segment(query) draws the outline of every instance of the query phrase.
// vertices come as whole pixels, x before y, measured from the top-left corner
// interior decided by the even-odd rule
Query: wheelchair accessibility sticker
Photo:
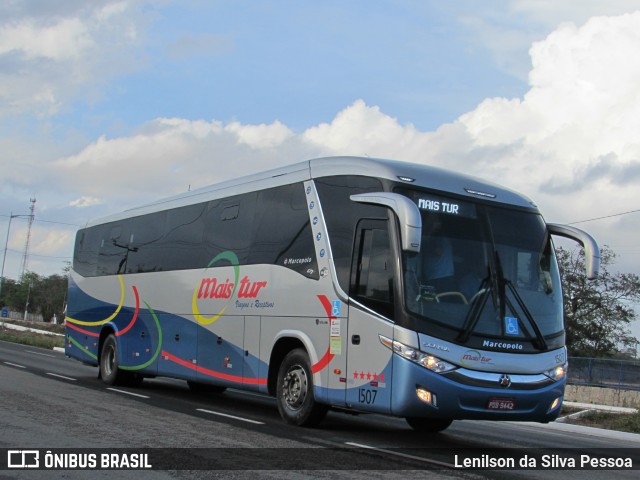
[[[519,335],[519,330],[518,319],[515,317],[505,317],[505,331],[507,335]]]

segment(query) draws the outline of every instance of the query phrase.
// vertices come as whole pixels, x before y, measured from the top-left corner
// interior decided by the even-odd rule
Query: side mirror
[[[420,211],[413,201],[406,197],[397,193],[383,192],[374,192],[370,193],[350,195],[350,199],[355,202],[379,205],[391,208],[396,215],[400,223],[402,250],[410,252],[420,252],[422,225]]]
[[[599,272],[600,258],[600,251],[596,241],[591,235],[580,229],[566,225],[554,224],[546,224],[551,235],[556,235],[571,239],[577,242],[584,248],[585,254],[586,277],[591,280],[597,278]]]

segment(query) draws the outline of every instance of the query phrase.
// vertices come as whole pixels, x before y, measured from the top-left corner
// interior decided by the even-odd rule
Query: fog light
[[[558,397],[552,402],[551,406],[548,411],[548,413],[556,409],[561,403],[562,397]]]
[[[417,386],[416,391],[416,393],[419,399],[424,402],[431,405],[436,406],[436,395],[431,392],[420,386]]]

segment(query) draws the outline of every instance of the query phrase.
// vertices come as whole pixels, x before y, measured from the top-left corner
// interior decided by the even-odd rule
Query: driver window
[[[393,267],[387,222],[379,220],[364,220],[360,222],[356,237],[354,264],[352,270],[351,296],[361,303],[388,318],[392,319],[394,310],[393,303]]]

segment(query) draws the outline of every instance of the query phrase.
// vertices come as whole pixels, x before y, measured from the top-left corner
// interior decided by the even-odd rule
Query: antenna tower
[[[31,231],[35,216],[35,208],[36,198],[31,198],[30,201],[31,202],[29,219],[27,235],[25,245],[22,264],[20,277],[21,279],[26,271],[28,265]]]

